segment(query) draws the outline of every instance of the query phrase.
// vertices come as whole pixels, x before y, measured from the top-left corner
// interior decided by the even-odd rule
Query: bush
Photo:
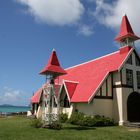
[[[50,124],[49,128],[52,129],[58,130],[62,129],[62,124],[57,121],[56,122],[52,122],[52,124]]]
[[[68,115],[65,113],[66,114],[63,113],[61,114],[60,114],[59,118],[61,123],[65,123],[68,119]]]
[[[73,113],[68,121],[68,122],[72,124],[79,125],[83,123],[84,115],[85,114],[80,112],[77,112]]]
[[[107,118],[109,117],[99,116],[100,115],[96,116],[92,117],[93,116],[86,116],[82,113],[79,113],[77,112],[73,114],[68,121],[69,123],[82,126],[86,126],[90,127],[97,126],[114,126],[115,124],[113,120],[114,119]]]
[[[57,121],[51,123],[50,125],[44,121],[43,123],[41,120],[42,119],[32,119],[31,122],[31,126],[37,128],[42,128],[40,127],[44,128],[48,128],[58,130],[60,130],[62,127],[61,123],[60,123]]]
[[[43,123],[42,123],[41,119],[33,119],[31,122],[31,126],[37,128],[38,128],[42,127]]]
[[[85,116],[83,119],[81,124],[79,125],[84,126],[86,126],[91,127],[95,125],[95,123],[94,119],[90,116]]]
[[[94,126],[114,126],[115,124],[113,119],[107,117],[101,116],[96,117],[96,115],[93,119],[95,123]]]

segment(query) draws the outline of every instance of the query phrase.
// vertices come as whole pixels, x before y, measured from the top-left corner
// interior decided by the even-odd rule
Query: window
[[[138,56],[135,57],[136,66],[140,66],[140,58],[139,60]]]
[[[140,88],[140,71],[138,71],[136,72],[137,78],[137,87]]]
[[[126,84],[130,86],[133,86],[133,71],[129,69],[126,69]]]
[[[128,59],[126,63],[129,64],[133,65],[132,64],[132,55],[130,55],[130,57]]]

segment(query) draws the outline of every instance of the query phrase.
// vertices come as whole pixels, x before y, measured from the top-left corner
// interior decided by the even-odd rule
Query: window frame
[[[126,85],[131,86],[133,86],[133,70],[129,69],[126,69]]]
[[[136,71],[137,83],[137,88],[139,88],[140,90],[140,71]]]

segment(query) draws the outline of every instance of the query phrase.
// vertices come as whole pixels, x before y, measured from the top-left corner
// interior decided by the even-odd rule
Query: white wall
[[[39,105],[36,116],[38,118],[42,118],[42,112],[43,114],[42,110],[42,106]]]
[[[61,106],[60,111],[60,113],[64,113],[65,115],[65,113],[69,115],[68,116],[69,119],[72,114],[74,110],[74,104],[72,104],[71,103],[70,108],[62,108]]]
[[[87,115],[101,115],[112,118],[112,100],[108,99],[94,99],[90,104],[86,103],[76,103],[75,105],[75,109],[76,109],[80,112],[82,112],[86,114]]]

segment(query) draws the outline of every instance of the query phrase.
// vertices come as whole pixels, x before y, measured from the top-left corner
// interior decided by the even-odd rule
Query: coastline
[[[16,112],[12,113],[4,112],[0,112],[0,118],[2,116],[6,116],[4,117],[9,116],[24,115],[27,115],[27,111],[23,112],[18,112],[14,113]]]
[[[4,117],[2,116],[8,116],[21,115],[27,115],[27,111],[30,110],[31,110],[31,108],[26,106],[0,106],[0,116]]]

